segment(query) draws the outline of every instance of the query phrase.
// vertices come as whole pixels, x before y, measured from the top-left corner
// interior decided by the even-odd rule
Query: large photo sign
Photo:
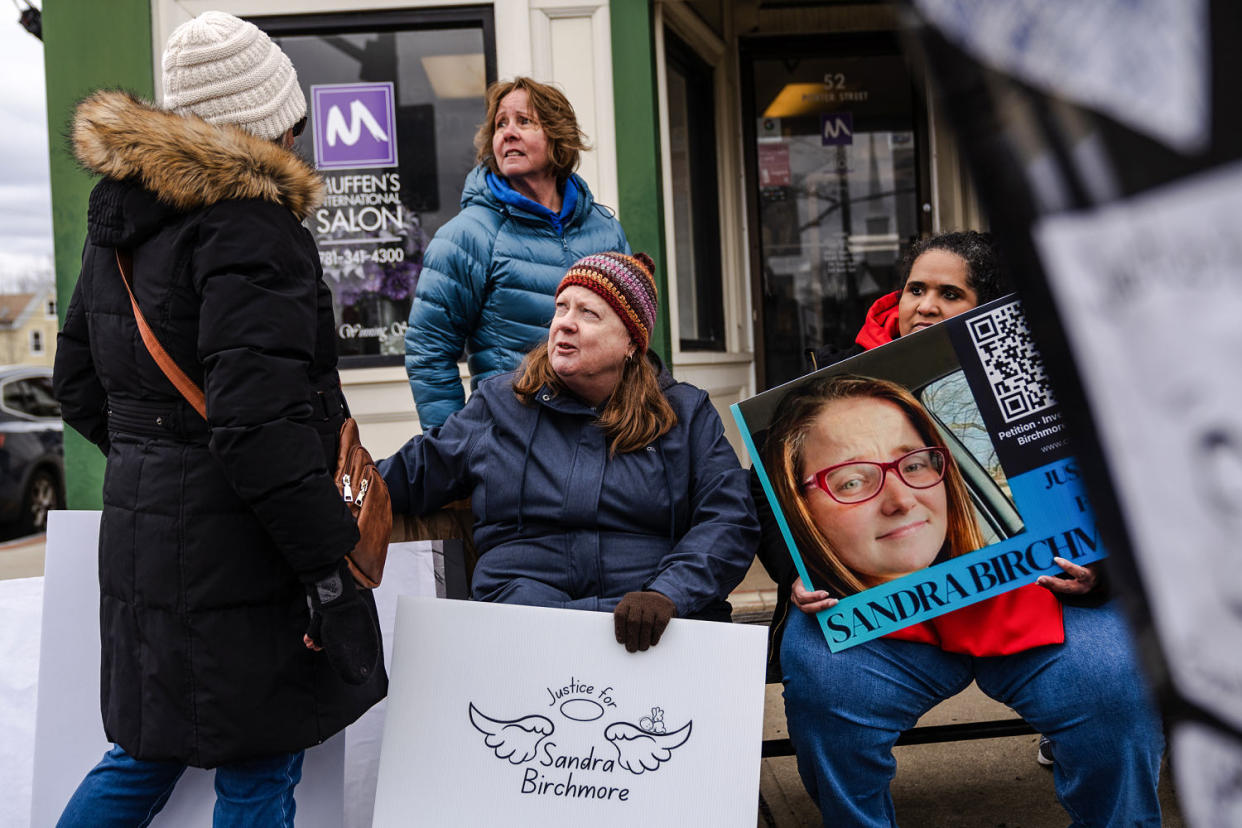
[[[783,537],[806,587],[848,595],[817,617],[832,651],[841,650],[1062,572],[1054,556],[1082,565],[1105,557],[1058,409],[1018,301],[1009,296],[731,406]],[[888,488],[892,476],[906,484]]]
[[[612,614],[494,604],[402,598],[399,602],[388,705],[375,806],[375,826],[431,825],[754,826],[758,790],[764,697],[765,628],[674,619],[655,648],[632,655],[615,642]]]

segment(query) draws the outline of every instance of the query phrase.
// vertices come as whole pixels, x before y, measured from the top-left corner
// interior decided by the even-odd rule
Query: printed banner
[[[1060,413],[1018,301],[1009,296],[733,405],[732,410],[800,576],[809,589],[825,588],[816,574],[836,567],[858,581],[858,591],[817,616],[831,649],[835,652],[1034,582],[1041,574],[1062,575],[1054,555],[1082,565],[1105,557],[1074,458],[1070,455]],[[852,406],[828,406],[846,374],[866,379],[868,391]],[[908,481],[909,502],[887,504],[887,479],[894,474]],[[953,556],[953,538],[980,538],[982,547]],[[768,442],[770,432],[796,436],[797,448]],[[877,394],[900,395],[909,392],[911,410]]]
[[[632,655],[615,642],[612,614],[480,603],[402,598],[399,602],[389,696],[375,810],[374,826],[493,824],[512,826],[580,825],[605,826],[755,825],[764,701],[766,630],[761,627],[674,619],[656,648]]]

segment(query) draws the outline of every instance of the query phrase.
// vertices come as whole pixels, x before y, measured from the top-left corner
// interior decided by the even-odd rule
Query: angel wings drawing
[[[605,730],[605,737],[618,751],[618,763],[624,768],[635,774],[656,770],[672,756],[671,751],[683,744],[689,737],[693,722],[689,722],[680,729],[667,733],[649,733],[632,724],[621,722],[609,724]]]
[[[552,721],[542,715],[530,715],[514,720],[502,720],[489,717],[479,711],[471,702],[469,708],[470,719],[474,727],[486,736],[484,741],[486,746],[493,749],[497,758],[506,759],[513,764],[520,764],[535,757],[539,743],[554,732],[555,727]]]
[[[639,725],[622,721],[609,724],[604,730],[604,738],[617,750],[619,766],[634,774],[654,771],[671,758],[672,751],[686,742],[690,735],[693,722],[689,721],[679,729],[667,733],[663,720],[663,711],[653,707],[651,716],[642,718]],[[486,715],[470,702],[469,714],[472,725],[485,736],[484,744],[493,750],[497,758],[504,759],[513,764],[519,764],[534,759],[541,743],[555,732],[555,724],[545,716],[534,714],[511,720],[498,719]]]

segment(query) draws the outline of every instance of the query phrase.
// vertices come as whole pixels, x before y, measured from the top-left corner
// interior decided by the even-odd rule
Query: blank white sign
[[[99,690],[100,653],[97,554],[100,511],[52,511],[49,516],[46,552],[42,634],[39,670],[31,826],[52,826],[81,780],[111,746],[105,736],[101,720]],[[340,826],[343,814],[344,738],[340,734],[306,753],[302,782],[295,791],[298,826]],[[191,768],[184,775],[152,826],[210,825],[215,800],[212,771]]]
[[[99,702],[100,643],[97,550],[100,513],[95,511],[53,511],[49,516],[43,596],[42,633],[33,770],[22,768],[26,780],[34,776],[30,826],[52,826],[82,778],[110,746],[102,729]],[[302,781],[295,790],[298,828],[352,828],[370,823],[384,709],[382,700],[345,732],[306,752]],[[374,592],[386,646],[391,637],[398,594],[435,595],[437,590],[431,543],[391,543],[383,585]],[[214,804],[213,773],[191,768],[182,778],[167,805],[152,824],[156,826],[209,825]],[[14,714],[36,717],[34,706]],[[38,629],[27,633],[36,639]]]

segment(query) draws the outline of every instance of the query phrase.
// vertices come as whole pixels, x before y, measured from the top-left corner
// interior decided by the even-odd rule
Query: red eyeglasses
[[[932,488],[943,480],[947,464],[946,450],[939,447],[924,447],[906,453],[892,461],[851,461],[827,467],[814,473],[803,482],[804,487],[817,487],[839,503],[850,505],[864,502],[877,496],[883,488],[886,473],[891,469],[906,486],[916,489]]]

